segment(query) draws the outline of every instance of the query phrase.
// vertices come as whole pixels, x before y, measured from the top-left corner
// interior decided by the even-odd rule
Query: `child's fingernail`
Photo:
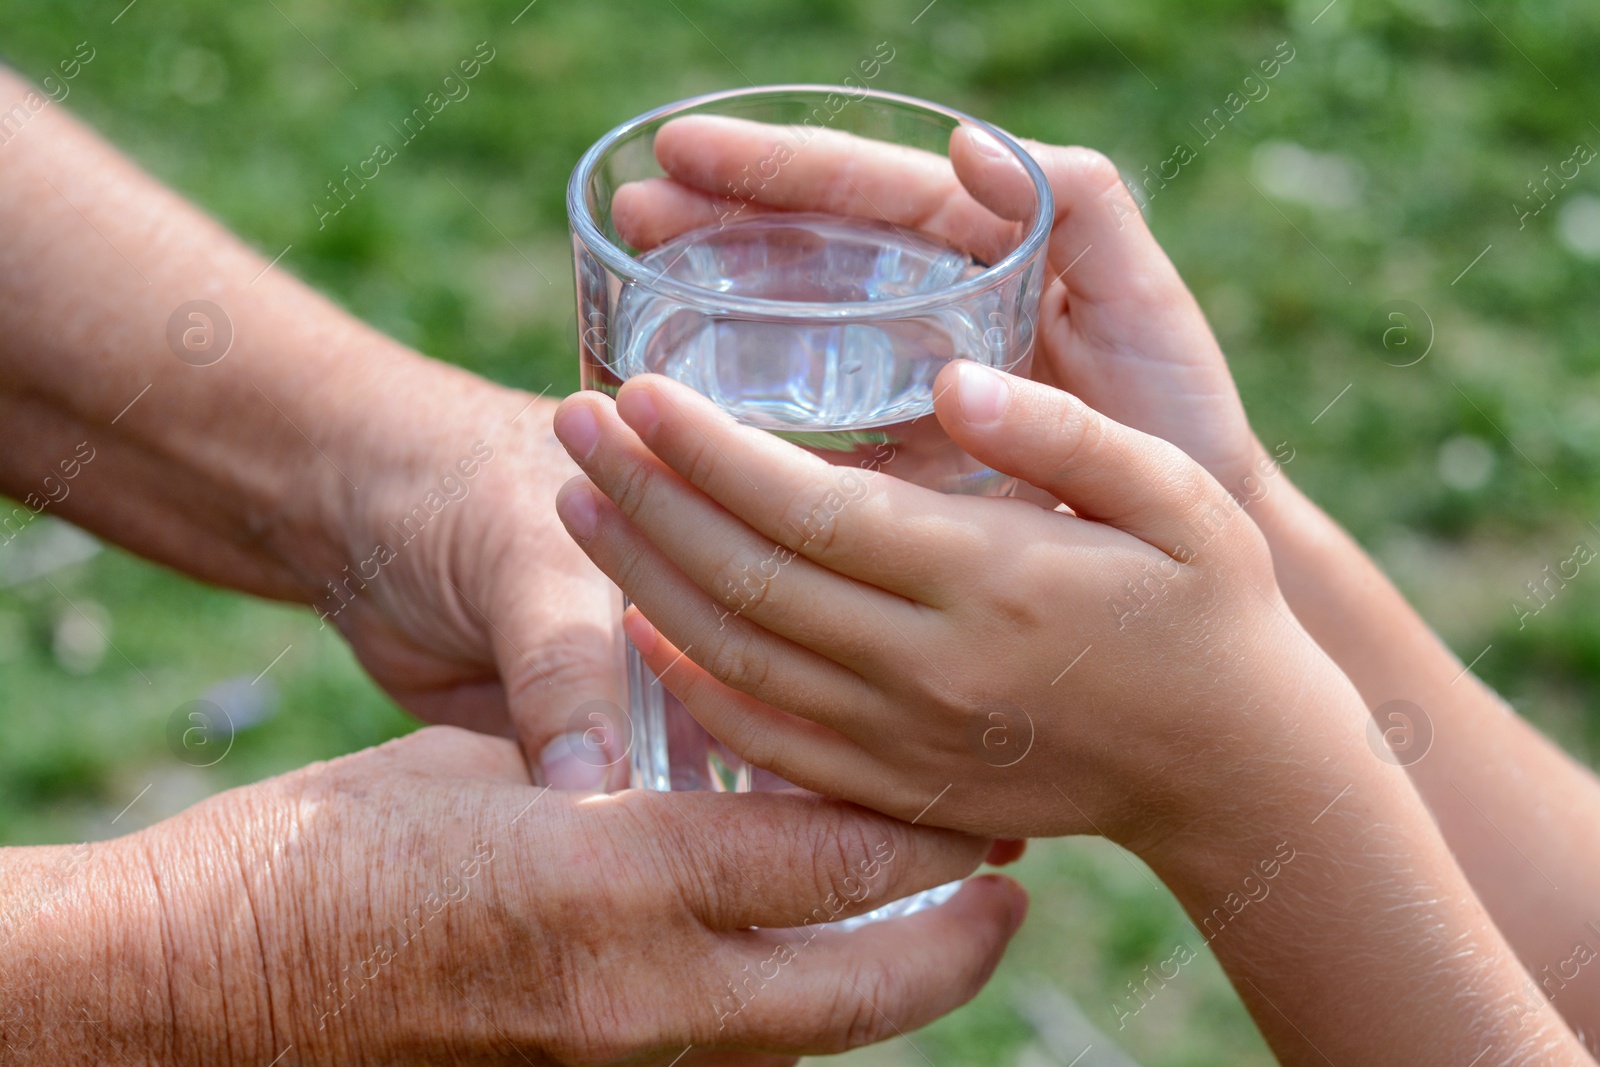
[[[558,790],[596,792],[604,788],[608,756],[603,750],[591,747],[587,736],[581,732],[558,736],[543,749],[540,755],[540,771],[545,785]]]
[[[975,363],[965,362],[958,365],[956,390],[960,413],[965,420],[976,426],[989,425],[999,420],[1008,401],[1009,387],[998,372]]]
[[[556,437],[573,456],[580,461],[586,460],[595,449],[599,436],[599,428],[593,412],[587,404],[576,404],[565,407],[557,413],[553,426]]]
[[[597,526],[598,512],[592,490],[586,484],[573,487],[558,498],[557,505],[558,514],[571,533],[580,540],[587,540],[593,535]]]
[[[647,388],[638,388],[631,390],[624,390],[619,396],[617,402],[618,415],[640,436],[641,440],[649,441],[659,423],[659,415],[654,399]]]
[[[992,160],[1004,160],[1010,158],[1010,154],[1002,144],[991,134],[977,126],[965,126],[969,141],[976,152],[982,157]]]
[[[655,648],[659,635],[655,627],[641,615],[633,612],[623,618],[623,630],[642,656],[648,656]]]

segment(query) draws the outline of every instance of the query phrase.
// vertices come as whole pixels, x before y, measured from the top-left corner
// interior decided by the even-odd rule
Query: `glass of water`
[[[908,97],[856,87],[778,86],[711,94],[662,107],[616,127],[586,152],[572,175],[566,198],[574,246],[582,385],[613,393],[633,374],[662,373],[693,387],[745,424],[768,430],[834,463],[890,475],[947,493],[1009,494],[1012,482],[962,453],[932,415],[932,381],[947,362],[965,358],[1021,374],[1030,361],[1053,206],[1046,178],[1030,156],[1008,134],[958,111]],[[650,788],[737,791],[788,787],[777,775],[748,765],[703,730],[628,646],[627,667],[632,785]],[[904,913],[950,895],[937,889],[872,913]],[[737,611],[740,592],[732,585],[723,599]]]

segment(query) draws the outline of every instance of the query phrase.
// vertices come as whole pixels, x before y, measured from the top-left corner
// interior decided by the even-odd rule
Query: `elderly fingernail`
[[[593,453],[599,438],[599,428],[593,412],[587,404],[575,404],[563,407],[556,415],[553,426],[556,437],[571,454],[580,461],[585,460]]]
[[[592,490],[586,485],[579,484],[572,487],[557,500],[557,513],[573,536],[585,541],[592,536],[597,526],[598,510]]]
[[[998,372],[975,363],[963,362],[957,368],[956,394],[961,415],[969,424],[983,426],[997,422],[1005,409],[1009,393],[1008,385]]]
[[[544,784],[556,789],[568,791],[597,792],[604,788],[607,774],[607,755],[602,751],[590,746],[584,733],[574,733],[559,736],[549,743],[540,753],[540,769]]]
[[[982,128],[975,126],[965,126],[969,141],[975,151],[982,157],[992,160],[1004,160],[1010,158],[1010,154],[999,140]]]
[[[648,441],[658,425],[659,415],[655,401],[647,388],[636,388],[632,390],[624,390],[617,399],[617,410],[619,415],[639,436],[643,440]]]

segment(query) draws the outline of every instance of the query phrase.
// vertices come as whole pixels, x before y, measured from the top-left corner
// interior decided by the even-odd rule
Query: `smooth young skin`
[[[1102,832],[1136,847],[1152,845],[1153,814],[1198,819],[1234,761],[1228,754],[1276,740],[1276,726],[1246,702],[1235,722],[1212,714],[1220,693],[1255,692],[1265,701],[1299,702],[1306,668],[1323,661],[1278,600],[1263,539],[1216,483],[1172,446],[1118,426],[1050,388],[961,363],[935,384],[963,417],[943,420],[958,445],[978,459],[1072,504],[1076,517],[1013,499],[956,497],[805,456],[772,435],[743,428],[690,389],[656,375],[631,379],[614,404],[594,392],[570,397],[556,419],[557,433],[598,488],[617,502],[622,514],[579,482],[557,504],[570,530],[663,634],[707,670],[668,679],[698,717],[745,756],[802,786],[912,819],[938,795],[922,821],[995,836],[1019,837]],[[651,666],[665,668],[679,653],[634,620],[629,629]],[[1034,441],[1026,455],[999,455],[993,446],[1007,389],[1013,394],[1004,431]],[[1123,728],[1110,735],[1095,713],[1114,708]],[[1131,581],[1152,600],[1142,611],[1128,606]],[[1073,783],[1071,806],[1048,786],[1057,780]],[[776,577],[756,581],[777,544]],[[1258,658],[1285,664],[1263,680]],[[995,730],[1018,735],[1000,747]]]
[[[848,915],[971,872],[987,843],[798,794],[671,796],[637,790],[598,798],[535,788],[512,742],[435,726],[380,747],[224,794],[137,835],[77,848],[7,850],[0,882],[7,910],[0,949],[0,1034],[9,1064],[109,1063],[222,1067],[280,1062],[362,1064],[789,1064],[795,1055],[837,1052],[918,1026],[968,1000],[987,979],[1026,908],[1022,890],[1000,875],[973,879],[945,906],[848,933],[799,926],[813,915]]]
[[[998,835],[1100,833],[1132,849],[1165,880],[1203,931],[1283,1063],[1463,1064],[1493,1048],[1498,1063],[1590,1063],[1549,1006],[1521,1004],[1522,970],[1461,874],[1403,771],[1373,757],[1362,735],[1367,712],[1354,689],[1282,606],[1264,539],[1214,480],[1172,445],[1116,424],[1058,390],[964,362],[945,368],[934,388],[939,422],[970,455],[1055,497],[1076,515],[1016,500],[948,496],[879,475],[841,506],[849,472],[731,419],[688,388],[656,375],[629,380],[615,402],[592,392],[565,400],[555,428],[591,480],[569,483],[557,504],[571,534],[647,615],[629,620],[642,656],[703,724],[742,756],[799,784],[927,823]],[[1271,861],[1291,857],[1272,877],[1278,903],[1245,911]],[[997,724],[1032,741],[1019,758],[984,743]],[[782,566],[755,594],[730,582],[775,556]],[[1129,579],[1149,589],[1151,600],[1131,615],[1118,601]],[[815,537],[799,519],[829,517]]]
[[[1297,490],[1275,462],[1294,441],[1263,447],[1251,431],[1221,351],[1195,300],[1147,227],[1111,162],[1091,149],[1025,143],[1050,178],[1058,213],[1049,248],[1054,283],[1045,294],[1032,374],[1074,394],[1108,417],[1178,445],[1224,485],[1267,536],[1281,593],[1300,623],[1355,684],[1374,713],[1396,698],[1419,705],[1430,721],[1432,748],[1407,769],[1480,898],[1538,981],[1525,986],[1527,1003],[1554,995],[1556,1007],[1581,1034],[1600,1035],[1600,968],[1570,966],[1580,942],[1600,951],[1600,939],[1589,926],[1600,898],[1600,850],[1583,846],[1600,816],[1600,779],[1538,733],[1469,672],[1352,539]],[[745,185],[756,201],[717,204],[708,221],[730,212],[822,207],[871,215],[877,205],[967,247],[942,220],[953,214],[971,217],[974,199],[1004,213],[1004,190],[1018,187],[1021,175],[999,155],[980,163],[963,130],[952,137],[950,165],[845,138],[828,157],[805,153],[764,185]],[[683,206],[736,187],[745,167],[769,157],[774,128],[718,120],[725,126],[663,130],[656,149],[677,195],[673,202],[631,192],[635,216],[670,234],[674,217],[692,218]],[[851,186],[868,191],[873,203],[840,194]],[[841,184],[839,161],[850,161],[850,185]]]

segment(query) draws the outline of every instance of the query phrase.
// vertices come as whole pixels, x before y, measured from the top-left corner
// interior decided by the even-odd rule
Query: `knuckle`
[[[838,509],[830,509],[809,539],[806,546],[813,555],[827,557],[833,554],[839,534],[839,524],[837,520]]]
[[[1231,539],[1231,544],[1237,554],[1237,559],[1256,576],[1257,581],[1266,583],[1275,581],[1273,559],[1270,545],[1260,527],[1253,521],[1241,524]]]
[[[606,678],[613,669],[611,636],[596,628],[569,629],[562,633],[549,636],[526,654],[508,661],[502,673],[509,703],[515,707],[546,692],[569,692],[598,678]],[[629,561],[625,565],[634,570],[629,576],[630,583],[638,565]]]
[[[889,1037],[893,1023],[877,1006],[886,1002],[893,1003],[898,980],[881,965],[872,964],[861,969],[839,989],[837,1019],[846,1022],[841,1032],[842,1051],[876,1043]]]
[[[616,471],[612,498],[619,510],[630,519],[635,518],[647,503],[655,487],[656,473],[648,464],[626,464]]]
[[[1180,562],[1190,562],[1192,557],[1208,549],[1214,551],[1222,544],[1235,539],[1243,526],[1253,526],[1233,499],[1223,492],[1203,470],[1190,463],[1168,463],[1159,468],[1151,483],[1162,487],[1158,495],[1162,508],[1174,508],[1186,533],[1182,546],[1186,551]]]
[[[1193,463],[1176,461],[1176,457],[1170,457],[1160,465],[1159,473],[1172,497],[1188,506],[1200,509],[1209,510],[1222,507],[1223,494],[1213,491],[1217,488],[1211,477]]]
[[[994,578],[985,592],[987,612],[999,626],[998,630],[985,626],[985,632],[1012,634],[1019,632],[1027,633],[1050,625],[1051,614],[1059,607],[1054,601],[1040,597],[1040,577],[1036,565],[1014,559],[996,561]]]
[[[959,705],[964,700],[962,672],[969,662],[967,649],[960,652],[946,652],[938,657],[937,670],[920,662],[903,671],[893,695],[909,705],[927,709],[928,715],[941,715],[953,704]],[[971,624],[974,631],[981,626],[989,626],[988,620],[974,611],[969,617],[982,620]],[[972,632],[968,643],[976,645],[987,640],[983,634]]]
[[[1103,446],[1105,439],[1105,430],[1099,418],[1084,410],[1069,419],[1057,424],[1053,435],[1051,460],[1058,478],[1070,475],[1077,466],[1090,461]]]
[[[781,519],[780,529],[788,536],[790,547],[798,551],[803,548],[811,552],[826,552],[832,545],[836,535],[835,510],[828,506],[835,494],[825,491],[814,485],[808,485],[792,495],[779,512]]]
[[[1094,193],[1104,193],[1121,187],[1125,189],[1120,171],[1112,160],[1102,152],[1090,148],[1075,146],[1065,150],[1066,158],[1072,173]]]
[[[710,484],[717,469],[719,456],[713,448],[709,439],[701,435],[697,439],[683,443],[683,457],[682,470],[685,477],[690,484],[703,490]]]
[[[770,668],[764,656],[760,655],[757,639],[743,626],[735,625],[723,629],[711,641],[701,665],[707,672],[730,687],[753,695],[766,683]]]
[[[1121,218],[1143,216],[1138,203],[1115,163],[1101,152],[1080,145],[1057,150],[1061,176],[1055,183],[1059,192],[1058,211],[1064,203],[1085,202],[1108,205],[1114,201],[1119,228]]]
[[[744,876],[724,850],[707,847],[706,829],[692,822],[706,817],[683,804],[660,804],[661,794],[642,791],[614,794],[602,810],[605,824],[596,831],[608,834],[611,840],[603,858],[620,860],[624,873],[608,875],[603,886],[585,886],[586,899],[590,900],[588,918],[631,914],[644,925],[654,923],[666,927],[680,927],[691,915],[719,913],[726,890]],[[590,863],[588,869],[600,869],[600,864]],[[602,907],[591,903],[598,896]]]
[[[638,601],[641,594],[652,588],[659,576],[655,570],[651,559],[636,546],[630,546],[625,543],[615,547],[613,557],[609,562],[609,569],[618,587],[631,598]]]
[[[821,904],[830,900],[859,902],[865,898],[866,885],[860,874],[870,866],[875,846],[887,835],[881,831],[875,835],[862,817],[840,806],[834,806],[831,817],[815,823],[809,854],[813,857],[812,874]]]
[[[750,877],[739,857],[740,843],[734,842],[731,847],[707,847],[715,832],[712,823],[696,827],[689,820],[706,818],[703,811],[696,813],[675,807],[670,810],[657,808],[647,816],[651,858],[649,864],[649,885],[672,887],[667,897],[682,914],[696,916],[704,923],[718,928],[738,922],[737,887]]]
[[[749,763],[765,769],[773,769],[780,755],[779,748],[774,742],[772,727],[768,720],[754,716],[738,716],[723,740]]]
[[[739,545],[728,549],[723,555],[723,562],[715,567],[713,572],[720,577],[714,595],[727,607],[741,613],[758,608],[767,600],[774,576],[766,573],[773,554],[759,555],[747,546]]]

